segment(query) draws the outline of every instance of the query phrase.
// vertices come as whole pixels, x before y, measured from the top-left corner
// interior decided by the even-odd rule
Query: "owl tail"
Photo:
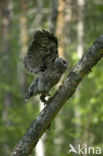
[[[25,101],[28,101],[30,97],[35,96],[38,94],[38,86],[37,88],[38,84],[38,78],[36,78],[36,80],[31,83],[33,84],[31,84],[29,89],[25,97]]]

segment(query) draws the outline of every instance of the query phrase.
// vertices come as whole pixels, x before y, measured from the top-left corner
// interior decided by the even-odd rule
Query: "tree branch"
[[[94,42],[92,47],[86,52],[77,64],[73,67],[63,84],[51,99],[49,103],[40,113],[36,119],[35,119],[27,130],[25,134],[16,146],[12,154],[12,156],[27,156],[31,153],[33,148],[37,143],[39,139],[46,130],[48,126],[67,100],[72,96],[80,82],[86,74],[90,71],[93,66],[95,66],[100,59],[103,55],[103,35],[102,35]]]

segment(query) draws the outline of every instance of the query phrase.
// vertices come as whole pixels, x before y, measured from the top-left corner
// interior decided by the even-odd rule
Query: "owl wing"
[[[41,31],[35,31],[33,37],[33,39],[28,49],[27,53],[24,58],[24,67],[26,71],[30,73],[34,73],[36,74],[41,71],[46,71],[44,70],[53,68],[54,62],[55,60],[58,56],[58,43],[57,39],[53,34],[48,32],[48,31],[43,30]]]

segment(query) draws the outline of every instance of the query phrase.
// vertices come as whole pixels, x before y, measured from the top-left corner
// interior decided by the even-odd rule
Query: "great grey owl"
[[[24,62],[23,60],[25,70],[29,73],[33,74],[37,74],[37,76],[30,86],[28,91],[26,95],[26,100],[28,100],[32,95],[36,96],[34,95],[40,94],[40,98],[45,104],[47,101],[45,99],[46,96],[49,95],[49,92],[52,87],[56,85],[67,68],[68,64],[67,63],[63,58],[59,58],[58,53],[58,43],[57,39],[53,34],[48,32],[48,31],[43,30],[41,31],[35,31],[33,37],[32,41],[28,49],[27,53],[24,58]]]

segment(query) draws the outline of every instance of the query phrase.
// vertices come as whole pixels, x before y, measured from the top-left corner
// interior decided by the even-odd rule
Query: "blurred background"
[[[42,108],[43,104],[40,102],[39,97],[32,98],[27,102],[24,101],[26,91],[33,79],[33,76],[26,74],[23,68],[22,60],[32,39],[33,31],[40,29],[44,29],[49,31],[53,33],[58,37],[59,45],[59,55],[67,60],[70,64],[69,68],[64,76],[64,80],[72,67],[72,66],[76,64],[83,54],[92,44],[94,40],[100,36],[103,32],[103,0],[49,0],[51,1],[45,0],[20,0],[16,1],[12,0],[1,0],[0,3],[0,156],[9,156],[14,147],[18,142],[24,134],[31,122],[35,119]],[[99,62],[92,70],[83,80],[77,89],[75,93],[71,98],[63,107],[52,123],[50,131],[45,134],[39,142],[35,149],[30,156],[65,156],[69,155],[72,156],[72,154],[68,154],[69,144],[75,145],[75,147],[79,144],[83,145],[86,144],[89,146],[97,147],[98,146],[103,149],[103,58]],[[55,94],[56,87],[52,89],[51,94]],[[62,79],[59,84],[62,83]]]

